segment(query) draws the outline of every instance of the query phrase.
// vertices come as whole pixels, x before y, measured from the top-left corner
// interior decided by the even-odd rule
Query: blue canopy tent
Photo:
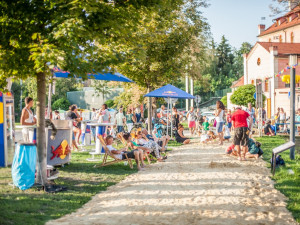
[[[93,73],[95,74],[90,73],[86,74],[88,75],[88,79],[102,80],[109,81],[127,82],[133,82],[132,80],[119,73],[103,72],[105,73]],[[63,71],[58,68],[55,67],[53,70],[54,76],[58,78],[69,78],[70,76],[69,77],[70,72],[66,71]],[[79,76],[78,78],[80,78]]]
[[[86,74],[88,75],[88,79],[102,80],[109,81],[128,82],[133,82],[132,80],[119,73],[116,73],[107,72],[103,73],[96,73],[94,74],[90,73]],[[56,78],[72,78],[70,77],[81,78],[79,77],[73,76],[69,76],[70,72],[68,71],[64,71],[58,68],[59,67],[54,67],[53,70],[53,77]],[[52,86],[53,85],[49,84],[48,107],[48,111],[47,118],[51,117],[50,116],[51,101],[52,95]]]
[[[166,98],[168,99],[167,116],[167,132],[168,134],[169,120],[169,106],[171,109],[170,98],[188,99],[192,99],[196,98],[192,95],[170,84],[168,84],[149,93],[143,96],[146,97],[161,97]],[[171,131],[171,135],[172,137],[172,133]],[[172,127],[172,122],[171,125]]]

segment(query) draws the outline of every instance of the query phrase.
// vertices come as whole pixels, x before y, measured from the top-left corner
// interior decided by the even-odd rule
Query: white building
[[[289,116],[290,106],[290,101],[288,96],[289,90],[289,84],[282,82],[281,77],[276,77],[277,74],[289,65],[289,55],[294,54],[300,54],[300,6],[296,6],[283,16],[278,18],[277,18],[273,25],[266,29],[265,30],[265,25],[258,25],[259,30],[258,41],[254,46],[249,53],[244,55],[244,71],[243,84],[238,81],[238,85],[251,84],[255,85],[262,81],[263,90],[264,94],[267,98],[266,105],[267,115],[269,119],[274,115],[278,107],[283,107]],[[296,85],[296,109],[300,107],[300,86],[298,82]],[[232,93],[228,93],[228,108],[233,107],[229,100]],[[300,66],[296,66],[296,74],[300,74]],[[286,70],[282,75],[290,75],[290,70]],[[232,89],[236,88],[236,84],[233,84]]]

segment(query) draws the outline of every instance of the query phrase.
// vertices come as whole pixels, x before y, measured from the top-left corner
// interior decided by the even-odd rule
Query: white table
[[[97,121],[88,120],[84,120],[82,121],[81,122],[81,132],[82,130],[81,137],[81,145],[84,146],[90,146],[91,144],[91,137],[90,135],[90,139],[86,138],[86,129],[88,124],[86,123],[95,122]],[[91,136],[91,132],[90,130],[90,134]]]
[[[96,127],[96,136],[101,135],[103,135],[106,131],[106,127],[108,126],[112,126],[115,124],[111,123],[87,123],[87,125],[94,126]],[[102,146],[100,141],[99,138],[96,137],[96,142],[95,151],[90,153],[92,156],[92,158],[89,158],[86,160],[91,161],[97,161],[100,159],[95,159],[94,155],[100,155],[106,153],[102,150]]]

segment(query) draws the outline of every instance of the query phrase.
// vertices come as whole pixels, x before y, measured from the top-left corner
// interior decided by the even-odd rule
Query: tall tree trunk
[[[151,133],[152,129],[152,99],[153,98],[149,97],[148,106],[148,131],[150,135],[152,132]],[[151,90],[150,91],[150,86],[148,86],[147,91],[148,94]]]
[[[38,182],[42,184],[44,186],[48,184],[47,175],[47,159],[46,144],[45,123],[45,118],[46,96],[46,80],[45,73],[38,73],[37,76],[37,101],[36,106],[37,106],[36,110],[37,120],[37,141],[38,161],[39,165],[38,166]]]

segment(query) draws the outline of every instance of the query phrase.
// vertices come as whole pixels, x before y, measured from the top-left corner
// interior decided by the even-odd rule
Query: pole
[[[295,143],[295,84],[296,80],[295,79],[296,69],[292,67],[290,73],[290,141],[291,141]],[[292,66],[296,64],[297,64],[298,60],[297,55],[290,55],[289,57],[290,61],[290,65]],[[292,147],[290,150],[290,159],[293,160],[295,159],[295,147]]]
[[[169,109],[170,101],[170,97],[168,97],[167,106],[167,134],[165,135],[168,135],[169,121]]]
[[[190,82],[190,87],[191,85],[190,89],[191,87],[191,93],[190,91],[191,95],[194,95],[194,89],[193,80],[191,77]],[[194,107],[194,101],[195,100],[191,99],[191,107]]]
[[[188,94],[189,90],[189,80],[187,74],[186,76],[186,91]],[[189,107],[189,101],[190,100],[186,99],[186,111],[188,111]]]
[[[22,112],[22,107],[23,109],[22,104],[22,93],[23,95],[22,90],[22,78],[20,81],[21,90],[20,91],[20,112]]]
[[[172,114],[172,108],[173,108],[171,104],[170,110],[171,114],[170,118],[171,116],[171,138],[172,140],[173,129],[173,125],[172,121],[173,123]]]

